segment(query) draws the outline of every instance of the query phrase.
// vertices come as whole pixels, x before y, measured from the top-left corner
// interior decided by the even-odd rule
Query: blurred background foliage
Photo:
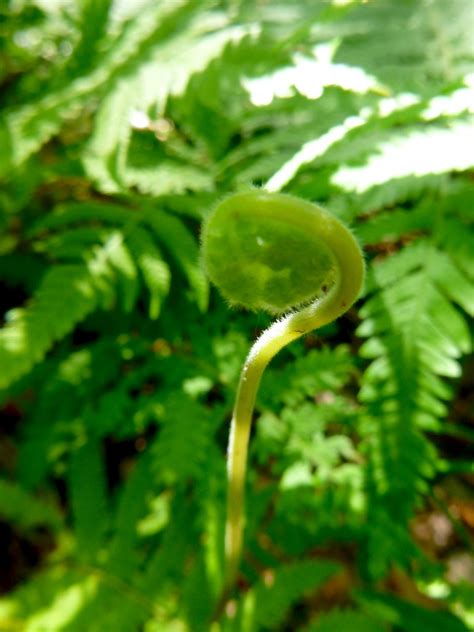
[[[0,629],[36,632],[145,632],[285,630],[359,632],[464,631],[474,627],[473,484],[473,366],[471,352],[474,256],[474,57],[472,0],[132,0],[5,0],[0,6],[0,303],[0,471]],[[238,586],[220,621],[210,622],[221,585],[227,430],[239,369],[251,341],[269,322],[265,315],[232,312],[209,287],[199,261],[199,224],[219,196],[248,185],[286,191],[323,204],[351,225],[365,247],[368,269],[366,288],[357,306],[337,322],[291,346],[274,361],[263,381],[251,447],[245,553]]]

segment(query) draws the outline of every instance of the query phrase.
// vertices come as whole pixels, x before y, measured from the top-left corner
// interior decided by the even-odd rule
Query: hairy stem
[[[228,474],[227,516],[225,542],[226,564],[225,592],[230,590],[234,584],[238,571],[241,556],[244,520],[244,489],[249,437],[257,392],[263,372],[274,355],[287,344],[302,334],[289,330],[285,321],[277,321],[270,326],[251,348],[242,370],[233,413],[229,439],[227,468]]]
[[[228,450],[228,482],[227,515],[225,540],[226,573],[224,585],[224,594],[228,595],[236,580],[241,559],[244,524],[244,490],[249,438],[257,393],[263,372],[270,361],[281,349],[294,340],[307,333],[328,323],[345,311],[354,300],[347,292],[347,285],[340,279],[324,298],[317,300],[308,307],[298,312],[290,314],[272,324],[253,345],[247,357],[242,370],[232,418]],[[362,275],[364,269],[360,266]]]

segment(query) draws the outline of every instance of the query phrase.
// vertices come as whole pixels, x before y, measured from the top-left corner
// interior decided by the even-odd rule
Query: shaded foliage
[[[12,540],[38,546],[36,561],[3,582],[8,591],[0,601],[0,629],[33,631],[209,630],[222,582],[226,434],[241,363],[253,337],[269,323],[265,315],[231,312],[209,288],[199,260],[199,226],[213,204],[227,192],[260,185],[320,202],[350,224],[365,246],[369,274],[361,302],[339,321],[293,345],[276,358],[262,383],[251,447],[245,552],[237,590],[216,624],[218,630],[404,631],[427,629],[467,630],[473,621],[471,526],[472,424],[470,409],[474,233],[473,138],[474,54],[471,29],[474,8],[469,0],[382,0],[378,2],[279,1],[270,3],[178,0],[157,2],[8,0],[0,9],[0,179],[0,270],[2,321],[0,332],[0,517]],[[425,513],[443,524],[453,546],[426,543]],[[10,569],[16,562],[13,544],[1,553]]]

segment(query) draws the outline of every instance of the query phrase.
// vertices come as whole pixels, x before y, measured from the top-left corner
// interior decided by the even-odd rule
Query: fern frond
[[[468,632],[468,628],[461,620],[451,613],[441,610],[430,610],[393,595],[365,591],[356,595],[357,600],[364,610],[372,612],[390,625],[407,632],[417,632],[423,629],[437,629],[449,632]]]
[[[336,37],[338,32],[344,36],[335,56],[335,61],[350,63],[361,67],[394,89],[429,94],[440,87],[463,77],[474,60],[474,51],[465,25],[472,20],[472,4],[467,0],[453,0],[449,5],[441,0],[432,2],[411,0],[402,4],[388,0],[367,5],[354,3],[347,15],[333,26],[332,35]],[[400,38],[400,32],[405,36]]]
[[[139,291],[138,274],[135,262],[125,241],[123,233],[117,231],[108,238],[107,247],[108,261],[117,274],[119,295],[121,295],[123,306],[125,312],[131,312],[135,305]]]
[[[151,155],[149,165],[138,168],[127,166],[124,181],[127,186],[136,188],[139,192],[147,195],[160,196],[170,194],[183,194],[187,192],[204,191],[209,191],[213,189],[213,182],[212,173],[193,166],[170,160],[158,160]]]
[[[169,291],[170,281],[170,269],[154,239],[163,245],[184,273],[192,289],[199,307],[203,311],[207,304],[209,291],[206,277],[200,265],[197,242],[189,232],[182,220],[160,209],[151,209],[149,204],[142,209],[133,211],[117,205],[86,202],[79,204],[69,204],[61,206],[53,213],[36,223],[31,231],[31,236],[39,240],[40,249],[57,257],[68,257],[83,256],[83,248],[92,243],[104,242],[111,268],[115,268],[121,285],[125,311],[130,311],[138,295],[137,268],[141,271],[143,279],[151,294],[153,306],[149,311],[156,319],[162,301]],[[44,231],[54,231],[52,235],[45,237]],[[109,225],[118,227],[112,233]]]
[[[203,312],[207,307],[209,292],[208,282],[203,270],[199,263],[198,245],[190,234],[182,221],[158,209],[149,209],[146,215],[146,221],[158,239],[169,252],[186,276],[196,298],[199,307]]]
[[[209,416],[203,407],[186,396],[181,391],[170,395],[163,403],[164,407],[162,429],[154,448],[154,460],[157,471],[166,481],[185,480],[199,477],[206,462],[206,455],[209,445],[211,428]]]
[[[96,227],[81,226],[72,228],[66,232],[57,233],[50,236],[46,236],[39,240],[34,244],[34,248],[37,252],[46,253],[52,260],[73,261],[82,260],[87,252],[91,247],[105,243],[112,235],[111,231]]]
[[[103,245],[97,245],[82,254],[83,263],[55,265],[48,270],[32,297],[30,305],[9,312],[7,323],[0,331],[0,388],[4,388],[30,370],[34,365],[42,360],[54,343],[68,334],[75,326],[99,306],[109,310],[117,298],[116,285],[121,284],[125,309],[132,309],[138,291],[136,267],[119,233],[111,233]],[[86,230],[86,235],[97,237],[97,232]],[[79,234],[82,239],[82,233],[79,229],[79,233],[71,234],[74,241]]]
[[[162,541],[152,554],[147,561],[145,572],[138,580],[138,585],[145,594],[159,594],[166,591],[167,578],[177,584],[183,581],[183,576],[186,572],[185,566],[191,550],[198,535],[195,529],[195,506],[186,502],[186,494],[183,489],[176,491],[171,502],[170,520],[164,532]]]
[[[474,251],[474,236],[471,227],[468,223],[460,222],[451,218],[446,218],[443,222],[437,235],[452,260],[469,280],[474,281],[474,271],[472,263],[472,254]]]
[[[446,256],[429,243],[422,241],[381,262],[369,277],[368,288],[372,294],[360,312],[364,319],[358,330],[359,335],[371,338],[361,346],[360,355],[373,361],[363,376],[360,397],[367,407],[367,414],[362,416],[361,430],[369,459],[367,466],[368,485],[373,499],[368,509],[376,513],[370,523],[374,528],[374,553],[370,556],[373,573],[379,574],[388,562],[394,545],[390,543],[389,531],[401,543],[403,534],[393,521],[396,515],[399,525],[407,522],[421,492],[426,489],[426,481],[436,473],[437,460],[434,448],[422,434],[422,430],[439,428],[440,421],[446,414],[445,400],[452,395],[440,378],[458,376],[461,371],[458,358],[471,349],[467,323],[447,298],[464,292],[467,282],[460,271],[449,262],[446,273]],[[446,275],[454,286],[447,288]],[[382,521],[387,527],[380,531]],[[462,303],[470,302],[467,295]],[[405,543],[413,554],[412,546]]]
[[[207,465],[197,482],[196,489],[196,496],[199,500],[199,513],[196,524],[203,535],[203,567],[207,585],[212,596],[211,602],[217,598],[219,589],[221,588],[224,575],[224,565],[223,552],[225,516],[225,507],[226,491],[225,480],[226,464],[222,453],[211,444],[207,454]]]
[[[59,508],[54,506],[51,502],[46,502],[26,491],[19,485],[0,478],[0,516],[4,519],[8,520],[22,531],[28,531],[37,527],[47,527],[56,531],[62,526],[63,520]]]
[[[13,629],[28,630],[72,630],[71,624],[79,611],[96,592],[98,584],[98,577],[92,574],[86,574],[76,570],[67,569],[61,565],[57,565],[36,575],[31,581],[21,585],[6,598],[0,600],[0,621],[5,630]]]
[[[30,306],[10,313],[10,317],[5,327],[0,330],[0,387],[4,388],[26,373],[37,363],[42,360],[54,342],[60,339],[72,330],[74,326],[88,315],[97,306],[97,296],[93,278],[85,265],[63,265],[52,268],[48,271],[34,295]]]
[[[103,537],[107,527],[107,512],[104,465],[100,446],[97,440],[91,437],[85,444],[73,452],[69,469],[69,487],[74,525],[74,531],[77,547],[77,558],[86,562],[95,563],[98,551],[103,541]]]
[[[346,202],[350,196],[354,210],[353,216],[364,213],[377,211],[385,207],[391,207],[397,204],[410,203],[417,202],[425,196],[440,194],[444,195],[448,188],[450,183],[450,175],[445,173],[413,177],[412,175],[405,177],[397,178],[387,181],[382,184],[373,186],[362,193],[352,193],[345,191],[341,196]]]
[[[355,167],[343,166],[332,177],[333,183],[345,189],[353,190],[360,193],[374,186],[399,178],[410,176],[418,177],[433,174],[456,171],[464,171],[474,166],[474,157],[469,149],[474,143],[474,134],[472,120],[455,122],[448,128],[435,127],[422,131],[412,131],[405,135],[391,140],[376,147],[376,153],[369,157],[365,165]]]
[[[317,620],[307,628],[305,628],[305,632],[333,632],[336,630],[339,632],[388,632],[388,625],[377,618],[358,610],[347,609],[343,610],[332,610],[328,613],[323,613],[317,617]]]
[[[419,207],[412,210],[396,210],[389,212],[379,213],[364,224],[358,227],[357,232],[358,237],[366,244],[379,244],[385,241],[394,241],[410,233],[418,233],[428,231],[431,227],[431,214],[428,208],[424,207]]]
[[[451,260],[449,256],[441,252],[437,252],[435,257],[430,260],[428,271],[431,277],[442,292],[446,296],[455,304],[459,305],[469,316],[474,317],[474,286],[464,274]]]
[[[110,546],[108,561],[106,565],[107,571],[119,577],[125,578],[130,576],[139,562],[135,548],[138,539],[137,524],[146,512],[148,496],[153,492],[150,484],[151,464],[151,453],[149,449],[135,464],[133,469],[121,490],[114,521],[114,536]]]
[[[254,586],[249,590],[240,607],[234,623],[224,629],[229,630],[246,630],[246,632],[257,632],[263,628],[268,627],[274,630],[283,623],[290,606],[306,595],[316,590],[330,577],[338,571],[338,566],[334,563],[322,561],[317,562],[307,561],[299,562],[270,571]]]
[[[85,223],[96,227],[100,223],[123,226],[131,222],[134,218],[133,211],[117,204],[102,202],[87,201],[85,202],[72,202],[65,204],[58,205],[52,212],[35,222],[29,232],[29,236],[34,238],[40,236],[43,232],[58,231],[71,227]]]
[[[84,0],[81,4],[81,9],[78,21],[79,32],[80,34],[79,40],[71,56],[69,67],[74,74],[80,74],[95,64],[101,42],[108,30],[108,20],[111,8],[113,4],[113,0]]]
[[[276,404],[283,403],[287,405],[294,406],[307,397],[313,397],[318,392],[324,390],[338,390],[350,377],[353,366],[347,347],[340,346],[336,349],[312,350],[298,358],[282,370],[271,369],[267,371],[263,380],[261,398],[271,409]]]
[[[121,192],[126,188],[123,180],[122,173],[126,155],[126,146],[130,134],[129,125],[129,120],[131,112],[130,103],[133,98],[133,86],[125,81],[119,81],[113,92],[105,97],[96,115],[95,124],[95,130],[82,156],[83,167],[88,176],[101,192],[108,194],[115,194]]]
[[[211,157],[223,158],[232,135],[239,132],[241,112],[248,105],[248,97],[241,83],[243,77],[279,67],[288,61],[289,57],[288,53],[280,47],[257,26],[254,31],[235,42],[229,42],[222,51],[219,57],[209,63],[203,71],[191,77],[184,94],[170,99],[168,108],[172,120],[200,145],[203,144]],[[261,21],[259,16],[255,22]]]
[[[324,176],[328,178],[327,187],[331,189],[330,185],[343,188],[346,197],[351,190],[358,195],[354,199],[354,205],[358,213],[418,196],[425,190],[438,189],[445,194],[443,174],[455,171],[464,171],[472,167],[472,157],[463,142],[465,133],[470,139],[472,124],[472,110],[468,98],[462,107],[455,107],[457,95],[464,90],[468,92],[472,102],[472,89],[452,90],[446,97],[452,108],[435,107],[435,103],[429,99],[423,100],[420,96],[401,94],[388,98],[374,99],[367,105],[360,103],[358,112],[338,107],[339,118],[332,118],[332,127],[327,126],[324,133],[303,144],[297,153],[292,156],[269,181],[268,186],[273,190],[278,190],[294,179],[292,189],[301,193],[305,191],[301,184],[308,179],[308,174],[317,170],[320,179]],[[316,103],[316,107],[324,108],[325,94]],[[422,118],[424,127],[419,127]]]
[[[159,195],[167,193],[210,188],[212,184],[211,175],[200,168],[163,159],[162,143],[157,138],[154,131],[156,120],[150,119],[147,112],[162,114],[170,94],[178,95],[184,91],[192,75],[206,67],[214,57],[218,56],[227,42],[241,39],[249,28],[245,26],[228,26],[226,16],[220,13],[208,14],[201,12],[181,32],[155,51],[150,59],[130,81],[118,83],[103,102],[98,112],[94,134],[89,144],[83,161],[86,171],[101,190],[110,193],[133,187],[144,193]],[[149,139],[145,144],[145,153],[133,142],[137,135],[133,133],[133,113],[137,113],[148,125],[149,131],[140,133],[141,138],[145,133]],[[148,164],[133,165],[138,157],[141,162],[145,156]],[[156,81],[157,72],[160,76],[160,82]]]
[[[219,592],[222,588],[224,575],[224,546],[225,500],[226,496],[225,483],[225,461],[221,451],[217,449],[215,445],[210,444],[206,456],[206,467],[202,468],[195,487],[196,509],[197,514],[194,524],[202,544],[197,554],[194,566],[191,572],[187,574],[183,589],[183,609],[190,629],[203,630],[207,628],[212,617],[213,608],[219,597]]]
[[[148,289],[150,295],[149,312],[149,317],[154,320],[158,318],[162,304],[169,291],[171,278],[170,270],[161,252],[147,231],[140,227],[135,227],[126,238],[127,243],[130,247],[134,258],[142,276],[144,282]]]
[[[75,116],[87,102],[123,78],[136,72],[135,68],[148,60],[156,48],[163,45],[167,38],[174,37],[197,10],[196,4],[181,0],[177,0],[171,4],[149,5],[137,18],[126,25],[121,34],[107,53],[100,66],[85,76],[79,77],[65,87],[46,95],[36,103],[27,104],[7,115],[1,134],[4,140],[3,147],[10,148],[10,152],[3,153],[0,162],[0,175],[5,176],[9,169],[17,167],[59,131],[65,119]]]

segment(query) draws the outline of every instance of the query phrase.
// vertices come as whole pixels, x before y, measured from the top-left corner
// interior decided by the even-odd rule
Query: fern
[[[122,296],[122,304],[126,312],[131,312],[135,305],[139,290],[139,286],[137,282],[137,269],[134,261],[127,246],[124,242],[123,236],[118,231],[109,238],[109,246],[108,255],[111,266],[116,271],[118,278],[119,292]]]
[[[0,479],[0,514],[5,521],[7,519],[18,528],[27,532],[38,527],[47,527],[57,531],[62,525],[63,520],[58,508],[53,503],[45,501],[30,494],[17,484]]]
[[[144,282],[148,289],[150,295],[149,312],[149,316],[152,320],[158,318],[162,304],[170,289],[171,273],[168,265],[164,259],[162,253],[146,231],[137,227],[127,236],[127,242],[132,250],[134,259],[141,273]]]
[[[4,388],[27,372],[38,362],[42,360],[54,342],[68,333],[97,306],[98,298],[96,282],[102,281],[103,289],[107,289],[108,279],[100,279],[101,269],[101,262],[97,259],[90,262],[92,270],[86,265],[62,265],[48,271],[35,294],[31,306],[11,313],[9,321],[0,333],[0,386]]]
[[[422,430],[437,429],[439,417],[446,414],[445,400],[451,396],[438,376],[458,376],[461,369],[456,359],[471,349],[466,322],[451,305],[444,293],[451,297],[457,297],[457,281],[463,289],[467,283],[457,268],[451,278],[454,286],[448,287],[444,278],[445,256],[426,242],[420,242],[380,264],[374,271],[374,280],[381,289],[367,301],[361,313],[365,320],[359,328],[359,335],[371,337],[361,348],[361,354],[373,360],[362,380],[361,400],[368,405],[368,413],[361,426],[370,458],[367,471],[370,488],[388,516],[402,516],[408,521],[419,493],[426,489],[426,480],[434,476],[437,461],[432,447],[422,434]],[[372,571],[378,573],[389,560],[390,551],[381,552],[380,547],[378,554],[372,558]],[[375,568],[383,556],[387,556],[381,568]],[[380,546],[381,531],[375,537]],[[387,532],[382,536],[387,543]]]
[[[169,282],[169,273],[165,262],[160,263],[159,248],[144,232],[145,228],[139,227],[140,223],[151,228],[156,237],[170,252],[188,279],[201,309],[205,308],[208,298],[208,288],[206,279],[198,263],[198,252],[197,245],[181,220],[157,208],[153,208],[148,204],[138,211],[132,212],[122,207],[109,204],[100,204],[89,203],[80,205],[69,205],[58,208],[58,212],[37,223],[35,231],[58,229],[81,223],[103,222],[123,227],[125,245],[115,239],[118,251],[130,242],[135,244],[139,243],[143,246],[146,239],[146,248],[153,253],[153,262],[161,272],[155,283],[153,291],[159,287],[162,295]],[[143,262],[146,258],[146,253],[136,249],[136,257],[141,259],[141,268],[143,273]],[[150,275],[144,272],[144,278],[150,289]],[[122,254],[121,261],[123,265],[127,265]],[[131,268],[134,264],[130,260],[127,267]],[[150,257],[144,266],[149,267]],[[69,232],[63,234],[67,239]],[[111,251],[114,256],[116,251]]]
[[[407,2],[402,5],[391,0],[384,0],[376,5],[369,6],[357,5],[337,27],[338,31],[344,33],[345,37],[335,56],[336,61],[346,62],[361,66],[396,90],[419,91],[431,93],[438,88],[463,76],[473,59],[474,50],[463,25],[472,18],[472,5],[465,0],[456,0],[449,7],[440,0],[433,2]],[[403,41],[399,38],[400,32],[404,33]],[[456,14],[452,19],[451,11]]]
[[[93,97],[131,72],[136,64],[142,63],[148,59],[161,41],[173,35],[192,15],[193,7],[183,0],[171,5],[150,7],[140,15],[139,19],[129,22],[113,47],[109,50],[103,63],[89,74],[74,80],[72,84],[61,88],[44,97],[38,103],[25,105],[20,109],[9,114],[1,132],[3,151],[0,155],[0,174],[4,176],[10,168],[18,166],[58,132],[65,119],[76,116],[78,111]]]
[[[97,441],[90,440],[73,453],[69,473],[69,485],[75,535],[79,560],[93,563],[103,542],[107,523],[105,478],[101,450]]]
[[[347,609],[345,610],[335,610],[326,614],[321,614],[313,624],[307,628],[307,632],[331,632],[336,629],[342,632],[384,632],[388,629],[386,625],[376,618],[366,614],[358,610]]]
[[[80,222],[101,219],[107,222],[123,225],[123,233],[106,231],[91,227],[72,228],[41,241],[41,248],[56,258],[77,260],[82,259],[84,263],[58,265],[48,271],[35,293],[30,307],[12,312],[7,326],[0,332],[3,342],[0,348],[0,367],[5,367],[0,384],[4,387],[16,380],[44,357],[54,343],[62,338],[87,316],[100,306],[106,308],[118,300],[126,312],[132,311],[139,295],[138,266],[152,295],[152,313],[155,318],[169,287],[170,271],[158,248],[144,230],[135,224],[140,220],[148,223],[157,237],[168,248],[187,277],[201,309],[205,308],[208,298],[207,282],[197,260],[197,245],[180,220],[157,210],[133,216],[120,207],[87,205],[73,206],[37,224],[32,234],[37,235],[46,230],[56,229]],[[128,238],[135,247],[135,258],[129,249]],[[84,247],[91,247],[88,253],[83,251]]]
[[[469,27],[473,10],[469,0],[381,0],[377,2],[280,1],[271,3],[166,1],[53,3],[5,2],[0,6],[2,115],[0,119],[0,298],[3,320],[0,335],[0,515],[3,536],[0,628],[55,632],[264,630],[465,630],[473,621],[468,579],[469,474],[471,320],[474,313],[471,137],[474,54]],[[239,369],[250,343],[268,323],[264,315],[232,311],[209,290],[198,254],[200,225],[217,199],[235,190],[254,186],[286,191],[323,204],[347,222],[364,244],[368,274],[361,302],[334,325],[293,345],[275,359],[261,385],[249,460],[244,556],[236,587],[227,604],[222,604],[227,430]]]
[[[98,3],[87,0],[82,3],[82,10],[78,18],[78,29],[80,33],[80,37],[69,64],[75,74],[80,74],[95,64],[100,47],[101,41],[105,38],[108,28],[108,20],[112,6],[112,0],[100,0]]]
[[[283,622],[290,606],[306,594],[316,589],[339,569],[335,564],[326,562],[300,562],[287,567],[282,567],[275,572],[271,571],[249,591],[233,623],[229,624],[226,630],[243,630],[247,632],[264,629],[274,629]]]
[[[146,503],[145,491],[148,487],[150,471],[150,454],[145,454],[135,468],[123,489],[117,509],[115,520],[115,536],[111,543],[107,567],[109,571],[126,578],[133,570],[138,561],[133,554],[133,549],[137,539],[136,526],[138,519],[142,517],[145,511]]]
[[[200,309],[204,311],[207,305],[208,299],[208,284],[201,268],[198,263],[198,256],[197,245],[180,221],[170,215],[168,215],[157,209],[149,211],[146,217],[146,221],[156,235],[166,246],[186,276],[193,291]]]
[[[386,181],[411,175],[419,176],[441,173],[449,171],[462,171],[473,167],[474,163],[471,153],[463,150],[465,141],[468,147],[474,142],[472,120],[451,125],[449,129],[435,128],[421,132],[414,132],[404,138],[397,138],[385,145],[379,145],[376,149],[377,155],[370,158],[366,165],[359,167],[343,167],[333,175],[333,183],[344,188],[354,189],[360,192]],[[409,161],[405,156],[411,156]]]
[[[164,425],[159,440],[156,445],[154,457],[157,470],[165,481],[184,480],[197,477],[204,466],[210,438],[210,421],[206,418],[206,414],[204,409],[186,398],[181,394],[170,395],[168,400],[164,402],[163,421]]]
[[[211,29],[224,26],[226,22],[224,15],[216,14],[215,21],[204,15],[192,22],[186,30],[169,45],[157,50],[151,62],[143,65],[134,82],[120,83],[109,94],[97,114],[98,120],[94,135],[90,142],[84,163],[86,170],[103,191],[114,192],[135,186],[143,193],[161,195],[172,191],[181,192],[187,189],[194,190],[213,187],[208,173],[196,167],[162,160],[159,139],[152,133],[156,123],[148,118],[146,112],[153,109],[159,113],[163,112],[169,94],[178,94],[184,90],[191,76],[219,53],[228,41],[241,38],[245,33],[245,29],[236,27],[221,28],[212,33]],[[135,112],[139,112],[150,132],[133,133],[130,116]],[[157,64],[161,68],[159,85],[155,81]],[[133,166],[137,158],[141,164]],[[141,142],[133,143],[139,137]],[[143,149],[144,143],[146,148],[145,155]],[[148,157],[144,165],[144,156]]]
[[[313,396],[319,391],[340,389],[347,380],[352,369],[352,363],[344,347],[340,346],[337,350],[325,349],[320,351],[312,350],[297,358],[292,364],[291,368],[287,367],[282,370],[269,370],[262,387],[262,395],[266,404],[284,403],[287,405],[294,406],[304,400],[304,398]]]
[[[0,620],[5,630],[18,628],[44,630],[58,630],[65,629],[81,607],[83,601],[93,595],[96,589],[96,578],[90,576],[86,577],[74,570],[68,570],[58,566],[38,575],[33,582],[20,587],[7,601],[3,601],[0,607]]]
[[[466,632],[468,628],[454,616],[449,613],[441,611],[435,612],[425,609],[396,597],[374,593],[363,592],[358,596],[358,600],[364,608],[371,607],[372,611],[390,624],[398,627],[409,632],[414,632],[424,627],[429,628],[432,626],[437,626],[448,632]]]

